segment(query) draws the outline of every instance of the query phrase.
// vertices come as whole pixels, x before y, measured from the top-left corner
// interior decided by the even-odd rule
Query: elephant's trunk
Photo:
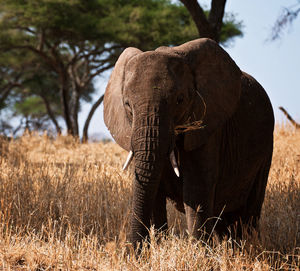
[[[156,196],[159,185],[163,165],[169,152],[170,140],[167,122],[156,113],[152,114],[147,113],[144,117],[139,115],[133,125],[134,128],[132,140],[132,148],[134,153],[135,161],[134,195],[133,200],[133,213],[131,225],[131,234],[130,239],[135,244],[143,239],[147,236]]]

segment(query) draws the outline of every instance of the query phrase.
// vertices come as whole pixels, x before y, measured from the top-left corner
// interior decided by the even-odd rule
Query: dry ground
[[[121,165],[127,155],[114,143],[95,143],[82,145],[67,137],[61,137],[53,141],[45,136],[24,136],[20,139],[10,142],[0,139],[0,270],[158,270],[299,270],[300,236],[300,133],[290,128],[276,128],[274,156],[260,223],[260,239],[255,235],[238,242],[232,239],[222,240],[212,237],[210,242],[192,240],[186,236],[184,218],[169,204],[169,223],[172,227],[168,235],[161,238],[159,242],[153,241],[150,247],[144,248],[140,258],[136,259],[132,254],[130,246],[126,242],[131,202],[131,173],[121,171]],[[156,238],[152,232],[152,239]]]

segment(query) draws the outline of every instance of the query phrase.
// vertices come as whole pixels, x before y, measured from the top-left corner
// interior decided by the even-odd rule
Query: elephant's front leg
[[[152,220],[151,222],[154,226],[155,230],[162,232],[162,231],[166,231],[168,228],[167,220],[166,201],[166,196],[164,191],[162,187],[160,187],[157,193],[155,202],[152,215]]]
[[[212,218],[214,214],[215,191],[217,179],[218,166],[217,165],[217,154],[215,151],[215,147],[209,149],[209,145],[205,145],[199,149],[188,152],[182,152],[183,189],[183,198],[186,215],[188,230],[190,234],[196,238],[200,238],[204,234],[211,234],[215,222]]]
[[[185,190],[184,195],[184,206],[186,215],[188,230],[189,234],[198,239],[204,234],[211,234],[213,227],[213,222],[211,218],[213,217],[213,209],[214,205],[212,201],[205,197],[209,195],[209,198],[213,198],[214,190],[208,191],[208,189],[204,189],[197,186],[190,186]]]

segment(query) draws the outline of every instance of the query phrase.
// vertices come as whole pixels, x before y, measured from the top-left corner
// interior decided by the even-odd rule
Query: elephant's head
[[[213,41],[208,39],[198,39],[176,47],[160,47],[155,51],[143,52],[134,48],[127,48],[119,58],[110,78],[106,91],[104,101],[104,120],[113,137],[120,146],[127,150],[132,152],[135,159],[135,178],[134,187],[133,214],[131,229],[131,241],[135,242],[140,240],[147,235],[147,229],[150,225],[150,219],[163,167],[168,161],[167,157],[171,155],[173,167],[177,167],[172,154],[178,133],[182,134],[185,152],[196,149],[206,142],[207,138],[223,124],[234,112],[240,97],[241,72],[229,55]]]

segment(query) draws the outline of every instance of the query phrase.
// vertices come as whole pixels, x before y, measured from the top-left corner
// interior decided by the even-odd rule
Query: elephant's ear
[[[112,136],[119,145],[123,148],[129,151],[131,147],[130,148],[131,136],[132,130],[124,108],[122,95],[123,91],[124,80],[125,74],[126,65],[129,60],[136,55],[142,52],[138,49],[130,47],[124,50],[117,61],[114,68],[109,80],[105,93],[104,98],[104,121],[110,132]]]
[[[198,148],[219,128],[232,116],[235,111],[240,98],[241,84],[241,72],[235,63],[227,53],[215,42],[209,39],[198,39],[173,48],[176,53],[181,55],[189,64],[194,74],[196,97],[191,116],[194,121],[203,120],[201,129],[187,131],[184,136],[184,148],[188,151]]]

